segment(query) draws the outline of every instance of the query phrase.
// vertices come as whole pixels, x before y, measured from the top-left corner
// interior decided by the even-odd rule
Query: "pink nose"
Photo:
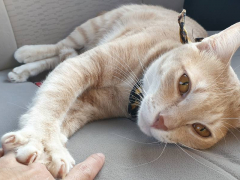
[[[169,129],[164,125],[164,117],[161,115],[159,115],[154,123],[153,123],[152,127],[154,127],[154,128],[166,131]]]

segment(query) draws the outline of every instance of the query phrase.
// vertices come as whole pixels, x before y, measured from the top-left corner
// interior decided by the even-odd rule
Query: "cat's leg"
[[[90,20],[79,26],[68,36],[67,37],[56,44],[46,45],[26,45],[21,47],[15,52],[14,56],[16,60],[20,63],[28,63],[32,62],[37,61],[51,57],[56,56],[59,54],[59,50],[63,48],[64,47],[69,47],[75,49],[81,49],[87,44],[92,42],[95,38],[99,36],[98,31],[100,28],[100,26],[104,25],[101,21],[101,17],[97,17]]]
[[[78,55],[76,51],[74,49],[68,48],[64,48],[60,50],[59,57],[57,56],[50,58],[38,61],[25,64],[15,68],[10,72],[8,73],[8,77],[11,82],[24,82],[30,77],[35,76],[42,72],[46,70],[50,70],[55,68],[58,64],[66,59],[77,56]]]
[[[34,162],[40,162],[45,164],[50,172],[56,177],[62,177],[67,174],[75,162],[67,150],[64,146],[66,140],[61,132],[61,125],[67,112],[77,98],[77,97],[82,95],[87,89],[95,88],[112,87],[121,81],[113,78],[115,72],[113,67],[104,65],[110,62],[109,56],[103,56],[108,50],[108,48],[104,46],[102,48],[98,47],[74,58],[68,59],[55,68],[54,72],[51,72],[45,82],[39,90],[35,99],[31,107],[26,114],[21,117],[20,124],[21,129],[18,131],[5,134],[2,138],[2,144],[16,150],[16,157],[18,161],[27,164]]]
[[[60,61],[59,57],[56,56],[54,57],[38,61],[25,64],[15,68],[10,72],[8,74],[8,79],[12,82],[25,82],[30,77],[35,76],[42,72],[46,70],[54,69],[60,62]]]
[[[76,28],[71,34],[64,39],[60,41],[56,44],[46,45],[26,45],[21,47],[15,52],[14,56],[16,60],[20,63],[27,63],[36,61],[59,55],[58,54],[60,49],[65,46],[65,47],[69,47],[75,49],[81,49],[85,47],[85,46],[94,47],[107,31],[113,26],[115,21],[120,17],[124,10],[122,9],[115,9],[115,10],[108,12],[96,17],[89,20],[84,23]]]
[[[41,60],[59,55],[60,51],[64,48],[68,48],[77,49],[76,47],[71,45],[68,40],[66,40],[67,38],[63,40],[64,42],[65,43],[61,43],[62,41],[56,44],[46,45],[26,45],[19,48],[14,54],[15,59],[20,63],[29,63]]]
[[[81,96],[77,99],[69,110],[61,126],[61,131],[67,138],[73,135],[76,131],[82,127],[87,123],[91,121],[102,119],[117,117],[126,117],[128,116],[127,112],[127,108],[128,98],[121,96],[119,90],[116,88],[103,88],[99,89],[92,89],[87,91]]]
[[[58,54],[58,49],[57,45],[53,44],[49,45],[25,45],[19,48],[14,54],[14,58],[20,63],[28,63],[37,61],[52,57],[57,56]]]

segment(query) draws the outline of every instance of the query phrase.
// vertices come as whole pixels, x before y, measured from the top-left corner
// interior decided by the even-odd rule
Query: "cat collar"
[[[136,121],[137,115],[138,110],[140,106],[142,98],[143,98],[142,87],[142,79],[141,79],[137,81],[130,93],[128,107],[128,114],[132,117],[130,118],[134,121]]]

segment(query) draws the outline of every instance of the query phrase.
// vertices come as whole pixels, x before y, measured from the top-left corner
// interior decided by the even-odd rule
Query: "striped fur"
[[[54,45],[46,45],[24,46],[16,51],[15,56],[19,62],[28,63],[18,68],[32,69],[27,65],[39,63],[41,71],[50,67],[40,65],[42,61],[46,63],[55,59],[51,69],[66,58],[68,58],[56,67],[46,80],[38,92],[29,111],[20,118],[20,131],[7,133],[2,139],[3,144],[8,141],[12,147],[17,149],[17,159],[25,164],[32,154],[36,155],[35,161],[44,163],[54,176],[65,176],[73,166],[74,161],[65,146],[68,137],[88,122],[100,119],[116,117],[128,117],[127,112],[128,97],[131,89],[137,80],[143,76],[145,96],[142,101],[138,115],[138,124],[141,130],[148,135],[153,136],[162,142],[178,143],[195,148],[202,149],[209,148],[221,139],[227,132],[222,119],[228,117],[239,118],[240,101],[239,92],[240,88],[239,81],[228,63],[234,48],[239,46],[240,36],[238,32],[240,28],[237,24],[218,35],[207,38],[202,43],[180,44],[178,33],[179,29],[177,21],[178,13],[157,6],[137,5],[128,5],[105,13],[88,21],[75,29],[68,37]],[[184,72],[188,74],[191,80],[191,90],[185,98],[180,96],[177,87],[179,78]],[[192,19],[186,17],[186,29],[190,32],[194,29],[194,37],[207,37],[206,31]],[[203,138],[196,134],[190,124],[200,121],[211,130],[212,134],[211,138]],[[151,127],[158,114],[163,114],[169,131],[162,131]],[[15,75],[9,74],[13,81],[20,82],[37,73],[30,73],[20,80],[16,78],[22,76],[20,71],[14,71]],[[232,126],[239,126],[238,121],[229,121]],[[220,52],[223,48],[225,53],[224,59]],[[77,55],[76,51],[81,49],[81,54]],[[230,32],[235,36],[226,36]],[[63,161],[66,166],[61,166]],[[191,33],[189,37],[193,41]],[[230,98],[234,94],[235,99]]]

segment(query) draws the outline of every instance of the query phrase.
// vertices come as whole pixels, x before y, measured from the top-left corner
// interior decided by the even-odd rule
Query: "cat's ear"
[[[198,49],[201,51],[208,51],[214,53],[216,56],[227,64],[230,60],[233,55],[240,45],[240,22],[237,23],[224,30],[219,33],[204,39],[203,40],[203,41],[197,44]]]

